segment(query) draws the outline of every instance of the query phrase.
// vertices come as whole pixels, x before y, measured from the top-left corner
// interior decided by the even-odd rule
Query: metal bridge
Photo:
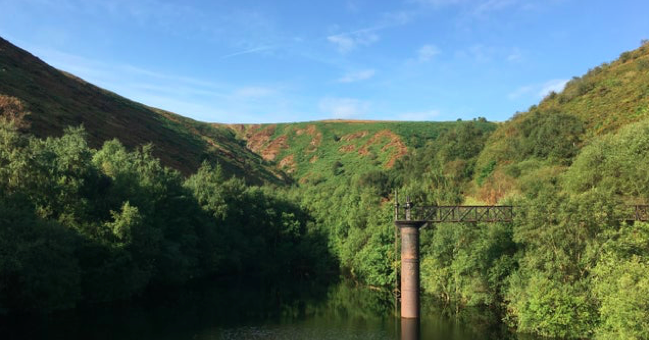
[[[506,205],[487,205],[483,206],[473,205],[423,206],[417,206],[408,199],[402,209],[399,203],[395,203],[395,221],[405,220],[412,221],[424,221],[427,223],[463,223],[467,222],[471,223],[484,222],[488,223],[499,222],[513,222],[514,216],[514,206]],[[649,221],[649,205],[628,205],[620,208],[620,220],[629,222],[640,221]]]
[[[395,225],[399,230],[401,241],[401,311],[402,323],[407,319],[419,319],[419,292],[420,288],[419,277],[419,229],[433,223],[475,223],[514,222],[514,206],[465,206],[461,205],[449,206],[417,206],[411,202],[408,196],[403,207],[396,200],[394,215]],[[619,220],[631,223],[638,221],[649,221],[649,205],[620,206]],[[397,251],[395,242],[395,252]]]

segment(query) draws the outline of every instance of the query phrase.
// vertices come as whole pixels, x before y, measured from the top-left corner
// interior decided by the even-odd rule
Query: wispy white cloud
[[[416,112],[408,112],[397,115],[399,120],[412,121],[427,121],[434,120],[440,116],[441,112],[442,111],[434,109],[432,110]]]
[[[469,52],[472,57],[478,62],[482,63],[491,61],[494,53],[494,47],[488,46],[481,44],[475,44],[469,48]]]
[[[507,97],[511,100],[515,100],[522,97],[534,92],[535,85],[526,85],[518,88],[508,94]]]
[[[329,115],[333,118],[346,119],[357,118],[361,118],[366,114],[367,114],[370,108],[370,102],[351,98],[328,97],[322,99],[319,104],[320,111],[327,115]]]
[[[231,58],[237,56],[254,53],[257,53],[270,50],[274,48],[275,47],[269,46],[259,46],[261,47],[257,47],[235,52],[221,56],[221,59],[226,59]]]
[[[488,14],[488,13],[503,10],[515,6],[519,4],[519,0],[486,0],[488,1],[483,1],[478,4],[473,8],[472,13],[475,15],[480,16]]]
[[[343,83],[349,83],[356,82],[369,79],[373,77],[375,75],[376,71],[373,69],[368,69],[364,70],[352,72],[350,72],[346,74],[342,77],[338,79],[338,82]]]
[[[69,12],[75,12],[87,16],[106,15],[128,20],[140,24],[154,25],[160,28],[174,28],[186,27],[190,24],[196,24],[196,18],[200,17],[205,19],[204,13],[193,7],[184,3],[155,0],[132,1],[128,0],[113,0],[109,1],[93,0],[21,0],[24,2],[34,6],[49,7],[54,10],[58,10],[62,9]]]
[[[430,44],[426,44],[421,47],[417,52],[418,56],[418,60],[421,62],[425,62],[430,61],[433,57],[437,55],[441,52],[437,46]]]
[[[360,5],[358,2],[358,1],[347,0],[345,4],[345,6],[346,10],[350,12],[355,13],[359,11],[361,6]]]
[[[544,83],[541,89],[537,94],[540,97],[544,97],[551,93],[552,92],[556,92],[556,93],[560,92],[564,89],[566,84],[568,83],[569,79],[554,79]]]
[[[542,83],[530,84],[522,86],[509,93],[507,96],[510,100],[515,100],[524,97],[528,97],[532,96],[535,99],[540,99],[546,96],[551,92],[561,92],[564,88],[568,81],[568,79],[554,79]]]
[[[38,56],[53,66],[76,75],[89,82],[144,104],[185,115],[203,121],[233,123],[237,122],[258,123],[265,119],[269,122],[282,120],[287,121],[297,116],[295,106],[295,96],[285,91],[291,85],[286,83],[251,85],[232,83],[225,83],[191,77],[174,75],[133,65],[102,62],[83,57],[51,50],[29,48]],[[262,118],[258,115],[261,113],[269,113]]]
[[[238,89],[233,93],[235,97],[244,98],[257,98],[270,96],[276,94],[277,90],[273,88],[258,86],[249,86],[243,87]]]
[[[347,53],[361,46],[368,46],[379,41],[380,39],[378,32],[390,28],[405,25],[411,22],[416,16],[418,12],[412,11],[395,11],[383,13],[380,17],[375,25],[352,31],[327,35],[327,40],[335,45],[340,53]]]
[[[368,46],[378,41],[379,39],[379,35],[375,33],[375,29],[363,29],[363,30],[327,36],[327,40],[332,43],[336,46],[339,52],[343,53],[347,53],[355,49],[359,46]]]
[[[501,62],[505,61],[511,63],[517,63],[524,60],[524,51],[517,47],[509,47],[493,45],[489,45],[482,43],[477,43],[455,51],[455,57],[466,59],[473,59],[474,62],[480,63]]]
[[[423,5],[437,7],[435,8],[442,7],[452,5],[456,5],[465,2],[465,0],[412,0],[409,2],[417,3]]]
[[[383,14],[380,24],[377,26],[380,28],[386,28],[399,26],[408,24],[416,18],[419,13],[416,11],[410,11],[402,10],[400,11],[388,12]]]
[[[509,9],[524,10],[530,10],[538,8],[541,5],[545,3],[545,1],[511,0],[410,0],[407,2],[415,3],[425,7],[436,9],[441,9],[449,7],[455,7],[459,8],[465,19],[485,18],[492,13]]]
[[[356,47],[356,43],[355,40],[348,36],[344,35],[333,35],[327,37],[327,40],[332,43],[336,45],[338,49],[341,53],[346,53],[350,51]]]
[[[517,49],[516,47],[512,49],[511,53],[508,54],[506,60],[512,62],[517,62],[521,60],[523,56],[522,52],[518,47]]]
[[[466,58],[473,59],[474,62],[481,63],[487,63],[495,61],[505,61],[514,62],[519,61],[522,57],[522,52],[517,48],[489,45],[482,43],[477,43],[456,51],[454,55],[458,58]]]
[[[192,2],[157,0],[113,0],[109,1],[97,0],[20,0],[27,6],[37,6],[56,13],[63,11],[91,20],[94,18],[109,19],[117,26],[134,25],[139,26],[148,31],[153,31],[158,35],[165,35],[173,37],[185,37],[189,39],[212,43],[216,42],[224,50],[222,58],[227,59],[235,56],[272,50],[278,45],[285,43],[291,39],[279,28],[273,16],[252,7],[234,7],[227,11],[218,10],[224,6],[213,6],[199,5]]]

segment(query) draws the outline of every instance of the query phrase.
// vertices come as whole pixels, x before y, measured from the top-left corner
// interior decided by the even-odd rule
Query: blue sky
[[[54,66],[131,99],[203,121],[231,123],[256,123],[302,121],[325,119],[440,120],[470,119],[481,116],[493,121],[502,121],[536,103],[551,90],[560,90],[567,80],[639,46],[642,39],[649,39],[649,1],[497,0],[411,0],[247,1],[79,0],[0,0],[0,36],[29,51]]]

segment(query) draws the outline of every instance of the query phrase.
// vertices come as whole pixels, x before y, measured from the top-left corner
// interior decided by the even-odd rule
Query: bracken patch
[[[268,160],[274,160],[281,151],[288,148],[287,140],[287,136],[283,135],[271,141],[266,147],[261,150],[261,155],[263,159]]]
[[[407,146],[403,142],[398,135],[388,130],[383,130],[378,132],[369,139],[358,151],[359,155],[365,156],[370,154],[369,147],[373,145],[378,144],[382,141],[386,139],[388,140],[388,143],[384,145],[380,150],[384,152],[392,150],[392,154],[388,161],[385,164],[385,168],[392,168],[397,160],[406,155],[408,151]]]
[[[343,153],[347,153],[351,152],[355,150],[356,146],[352,144],[348,144],[350,145],[344,145],[339,148],[338,151]]]
[[[246,134],[247,146],[250,150],[256,153],[261,153],[265,146],[269,141],[271,137],[275,132],[276,125],[272,124],[260,130],[259,127],[251,127]]]
[[[357,139],[362,138],[368,135],[370,133],[367,131],[361,131],[345,135],[340,138],[343,141],[351,141]]]
[[[295,172],[296,168],[296,164],[294,159],[294,155],[289,155],[281,160],[279,163],[279,167],[282,169],[286,169],[285,170],[288,174]]]

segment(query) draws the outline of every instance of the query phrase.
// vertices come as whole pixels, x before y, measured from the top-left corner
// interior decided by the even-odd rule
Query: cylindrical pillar
[[[419,304],[419,290],[420,284],[419,279],[419,229],[426,223],[423,221],[394,221],[400,230],[401,240],[401,318],[418,318],[420,309]]]
[[[400,340],[420,340],[420,318],[401,318],[401,335]]]

